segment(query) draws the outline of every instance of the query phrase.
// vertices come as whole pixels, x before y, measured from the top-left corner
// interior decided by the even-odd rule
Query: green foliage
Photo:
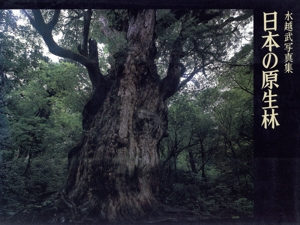
[[[179,179],[177,183],[170,184],[161,188],[160,199],[163,203],[180,207],[199,212],[203,216],[207,218],[232,218],[234,217],[245,218],[253,216],[253,200],[243,197],[243,194],[236,192],[236,190],[215,180],[208,182],[203,181],[200,175],[196,175],[192,173],[179,170],[178,175]]]
[[[74,65],[67,63],[48,65],[42,61],[39,68],[29,72],[32,79],[24,82],[20,87],[12,92],[8,102],[11,113],[13,115],[11,120],[13,128],[14,143],[23,149],[27,147],[25,151],[25,156],[30,150],[32,154],[32,147],[30,143],[34,143],[34,151],[42,151],[47,148],[47,145],[54,145],[50,142],[57,139],[55,137],[68,138],[72,137],[77,140],[81,125],[79,121],[81,111],[89,93],[83,89],[87,87],[82,87],[78,75],[80,72]],[[65,130],[70,126],[71,130]],[[47,138],[48,142],[43,141]],[[24,150],[20,150],[22,154]]]
[[[218,83],[200,92],[192,91],[180,93],[171,100],[169,110],[169,126],[168,130],[169,136],[162,141],[160,147],[161,159],[161,201],[167,204],[183,206],[189,209],[202,212],[204,216],[222,218],[244,218],[253,216],[253,133],[253,74],[250,66],[252,61],[252,48],[247,44],[231,60],[223,69],[223,73],[218,78]]]
[[[8,147],[10,141],[9,140],[9,133],[8,129],[9,129],[7,118],[5,114],[3,109],[1,107],[0,109],[0,149],[4,149],[4,148]],[[0,154],[0,163],[2,157],[0,152]]]
[[[51,64],[41,61],[36,69],[28,69],[27,74],[27,79],[21,79],[20,84],[11,91],[9,95],[7,109],[10,119],[10,129],[13,145],[9,148],[3,149],[3,163],[0,173],[3,184],[2,194],[0,200],[7,208],[16,210],[23,204],[27,204],[37,200],[40,195],[58,190],[62,185],[67,174],[67,155],[69,150],[74,146],[81,136],[81,112],[84,105],[90,92],[90,84],[86,82],[86,75],[79,66],[69,63]]]
[[[62,158],[62,154],[53,153],[55,154],[49,154],[38,157],[32,160],[30,166],[30,170],[24,175],[27,165],[26,159],[22,158],[18,158],[1,165],[0,177],[2,181],[1,196],[0,200],[1,210],[5,211],[14,212],[20,210],[23,206],[40,201],[43,196],[49,193],[57,191],[63,185],[64,179],[63,179],[66,175],[66,158]]]

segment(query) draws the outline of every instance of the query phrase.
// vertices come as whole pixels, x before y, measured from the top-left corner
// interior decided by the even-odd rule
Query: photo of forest
[[[253,19],[253,10],[243,9],[55,9],[17,10],[2,9],[0,15],[0,224],[27,223],[88,223],[99,224],[103,222],[150,223],[210,220],[245,220],[253,218],[254,196],[254,124]]]

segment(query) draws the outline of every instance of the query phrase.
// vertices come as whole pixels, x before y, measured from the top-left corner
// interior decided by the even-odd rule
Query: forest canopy
[[[227,9],[129,9],[93,10],[72,9],[68,10],[22,10],[17,13],[10,10],[0,10],[0,105],[0,221],[12,221],[89,222],[144,221],[160,222],[171,215],[176,221],[188,216],[198,219],[247,218],[253,217],[253,74],[252,11]],[[53,60],[51,54],[60,57]]]

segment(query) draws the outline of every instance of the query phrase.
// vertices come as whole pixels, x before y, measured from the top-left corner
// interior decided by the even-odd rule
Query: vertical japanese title
[[[284,60],[285,66],[285,73],[293,73],[292,62],[293,64],[293,55],[292,51],[293,47],[292,48],[293,42],[293,37],[292,39],[293,33],[292,34],[293,28],[293,22],[292,13],[291,13],[288,11],[285,15],[285,19],[284,30],[285,34],[284,41],[285,49],[283,50],[287,51],[285,53],[285,62]]]
[[[277,30],[277,12],[263,13],[263,19],[264,31],[267,32],[267,35],[261,37],[266,39],[262,48],[267,48],[268,52],[264,56],[262,60],[262,64],[264,68],[262,72],[262,89],[265,89],[262,100],[265,104],[263,108],[262,122],[261,126],[262,126],[266,129],[270,127],[275,130],[275,127],[280,125],[277,119],[278,113],[277,111],[278,107],[276,98],[278,97],[275,89],[279,87],[278,80],[278,75],[279,71],[277,66],[278,64],[278,57],[273,51],[273,47],[278,48],[280,47],[277,42],[279,34],[276,34]],[[285,15],[285,23],[284,28],[285,36],[284,41],[285,49],[285,73],[293,73],[292,64],[293,60],[292,45],[293,44],[292,33],[293,28],[292,23],[292,14],[288,11]]]

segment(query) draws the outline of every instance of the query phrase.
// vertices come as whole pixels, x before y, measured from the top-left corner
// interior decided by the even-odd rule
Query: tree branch
[[[206,52],[205,50],[212,44],[212,40],[204,49],[200,50],[198,44],[195,39],[192,39],[192,44],[193,42],[195,50],[202,58],[202,67],[197,69],[195,68],[193,72],[183,81],[179,84],[177,90],[179,90],[191,80],[194,76],[196,74],[202,70],[205,75],[204,67],[205,69],[204,60],[204,55],[211,55],[217,62],[224,63],[228,63],[227,61],[223,61],[217,58],[216,57],[215,55],[210,52]],[[197,17],[197,23],[204,22],[214,18],[221,15],[221,11],[210,14],[206,14],[201,9],[200,13],[194,13],[193,11],[193,16]],[[218,25],[218,27],[222,27],[232,22],[237,21],[241,21],[247,19],[251,16],[252,16],[252,10],[246,10],[246,11],[243,15],[235,17],[231,17],[226,20],[225,22],[220,25]],[[238,26],[235,26],[234,29],[229,32],[220,34],[216,34],[216,36],[221,36],[228,35],[233,33],[237,30]],[[213,27],[216,28],[216,26]]]
[[[52,19],[47,25],[49,29],[53,30],[58,21],[60,14],[60,10],[56,9],[54,15]]]
[[[245,13],[239,16],[235,17],[230,17],[221,24],[217,25],[218,26],[213,25],[213,27],[217,29],[220,28],[224,27],[225,26],[230,23],[235,22],[242,21],[247,19],[253,15],[253,10],[249,9],[245,10]],[[210,30],[212,26],[208,26],[209,28]]]
[[[200,23],[205,23],[210,20],[222,15],[222,11],[220,10],[219,10],[215,12],[209,13],[207,9],[203,10],[204,9],[200,10],[193,10],[192,12],[192,16],[197,20],[195,21],[199,24]]]
[[[84,14],[76,16],[71,16],[65,17],[71,20],[67,23],[64,25],[66,26],[70,25],[74,20],[79,19],[84,16],[82,15]]]
[[[51,27],[55,26],[55,20],[57,23],[57,20],[53,18],[50,23],[51,23],[51,26],[46,25],[42,16],[40,10],[32,10],[34,17],[33,19],[24,9],[25,15],[29,18],[30,22],[34,27],[40,34],[44,40],[49,49],[50,52],[60,57],[67,58],[71,59],[85,65],[92,62],[87,58],[82,56],[70,50],[60,47],[54,40],[52,35],[52,31]]]
[[[22,10],[22,11],[27,17],[30,21],[30,22],[33,26],[34,20],[31,16],[30,16],[26,10]]]
[[[91,18],[92,14],[92,10],[90,9],[89,8],[86,12],[85,10],[83,14],[84,18],[84,23],[83,34],[82,41],[81,45],[78,45],[78,49],[79,53],[85,56],[86,57],[88,57],[88,52],[87,48],[88,42],[88,38],[90,27]]]
[[[184,56],[183,47],[184,42],[189,38],[187,35],[189,27],[183,26],[178,38],[177,38],[172,47],[170,58],[170,61],[166,77],[162,80],[161,85],[161,89],[164,93],[163,94],[164,98],[168,98],[174,94],[189,81],[193,78],[194,75],[200,71],[200,69],[196,69],[189,75],[189,77],[180,84],[180,77],[182,77],[186,69],[182,63],[180,63],[180,59]],[[210,20],[216,17],[221,15],[221,11],[216,12],[209,14],[205,14],[205,10],[193,11],[191,14],[189,10],[173,10],[170,12],[174,13],[176,19],[181,21],[183,24],[189,19],[194,18],[197,24]],[[201,69],[205,70],[204,69],[204,65]],[[191,26],[195,26],[192,23]]]
[[[190,81],[195,75],[196,74],[199,72],[200,72],[201,69],[204,69],[202,68],[194,68],[194,71],[183,81],[178,85],[177,90],[178,91]]]
[[[57,23],[59,18],[60,10],[56,10],[54,15],[51,21],[46,25],[40,10],[32,10],[34,18],[32,18],[24,9],[23,11],[28,18],[29,18],[30,22],[33,26],[39,33],[42,37],[49,49],[51,53],[60,57],[67,58],[75,61],[80,63],[86,67],[89,73],[89,76],[93,86],[93,89],[97,87],[100,81],[105,83],[103,76],[100,71],[98,61],[98,55],[96,58],[97,47],[97,43],[96,45],[93,41],[92,45],[93,49],[93,53],[88,57],[77,53],[68,49],[59,46],[54,40],[52,35],[52,31],[54,27]],[[84,29],[89,29],[89,24]],[[88,19],[92,12],[89,12]],[[87,40],[84,41],[87,42]]]
[[[183,43],[185,39],[182,36],[182,31],[179,36],[172,46],[172,50],[171,52],[167,75],[161,82],[161,84],[160,89],[165,100],[166,99],[170,97],[177,92],[177,88],[180,81],[180,78],[184,73],[186,69],[182,63],[180,63],[180,59],[182,56],[183,52],[182,47],[183,49]]]

